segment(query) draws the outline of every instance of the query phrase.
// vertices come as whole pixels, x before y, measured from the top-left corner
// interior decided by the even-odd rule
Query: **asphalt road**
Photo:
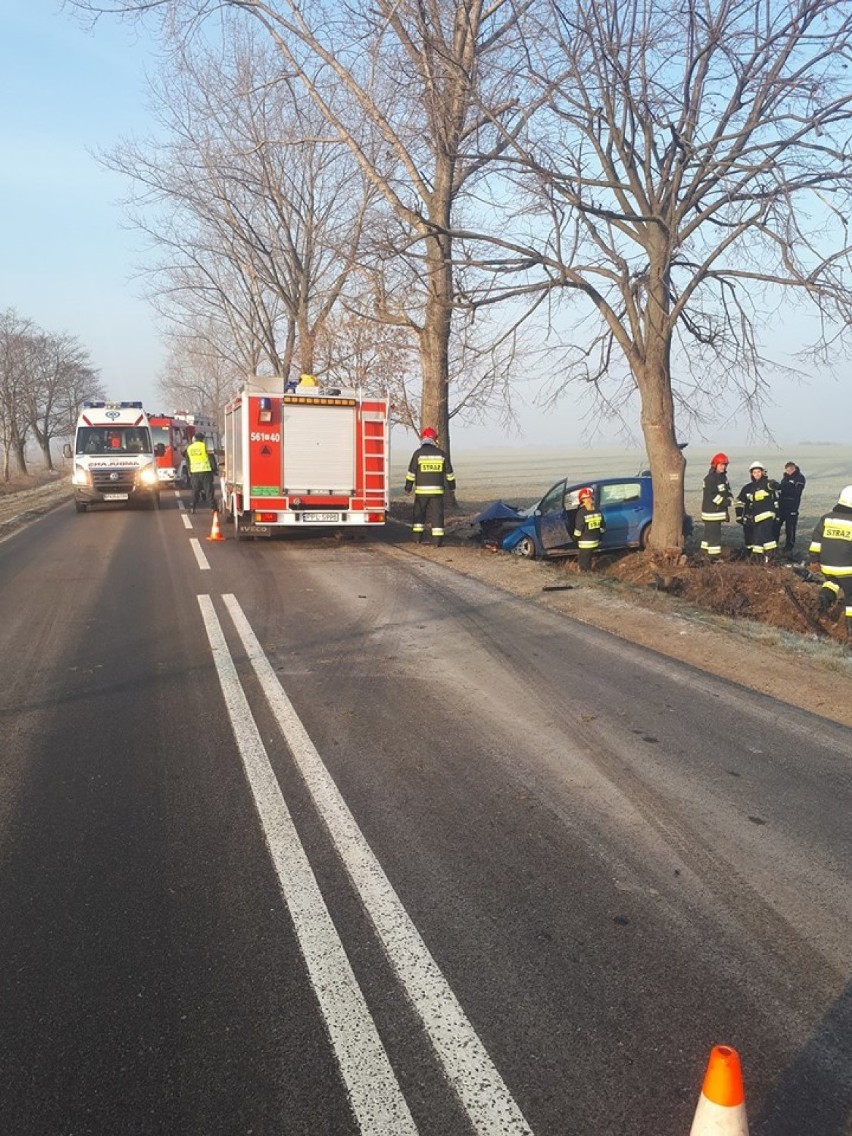
[[[711,1046],[725,1042],[741,1051],[751,1136],[839,1136],[852,1130],[852,741],[849,731],[497,592],[414,555],[399,539],[209,542],[207,517],[189,517],[165,494],[161,512],[106,510],[77,516],[68,504],[0,544],[0,857],[0,1133],[36,1135],[407,1136],[687,1133]]]

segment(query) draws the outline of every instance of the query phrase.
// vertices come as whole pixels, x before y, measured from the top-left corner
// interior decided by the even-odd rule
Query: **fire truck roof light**
[[[285,395],[283,396],[285,403],[292,404],[330,405],[337,406],[356,406],[356,399],[334,397],[316,397],[293,395]]]

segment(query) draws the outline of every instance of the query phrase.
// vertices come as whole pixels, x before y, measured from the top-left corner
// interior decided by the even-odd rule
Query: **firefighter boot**
[[[832,590],[824,586],[820,590],[818,598],[818,611],[821,615],[827,613],[832,606],[834,602],[835,597]]]

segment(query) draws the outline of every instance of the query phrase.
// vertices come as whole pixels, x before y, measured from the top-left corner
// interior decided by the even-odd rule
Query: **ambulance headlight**
[[[148,466],[141,471],[140,476],[141,483],[146,486],[153,486],[158,484],[159,480],[157,469],[151,466]]]
[[[84,467],[80,465],[75,465],[72,477],[72,485],[77,486],[89,486],[91,482],[89,471]]]

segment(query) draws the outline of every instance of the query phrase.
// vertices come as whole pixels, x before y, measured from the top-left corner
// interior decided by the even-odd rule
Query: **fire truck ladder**
[[[367,512],[386,509],[386,481],[389,458],[389,433],[386,420],[378,411],[366,411],[362,414],[364,426],[362,455],[363,464],[362,468],[365,503]]]

